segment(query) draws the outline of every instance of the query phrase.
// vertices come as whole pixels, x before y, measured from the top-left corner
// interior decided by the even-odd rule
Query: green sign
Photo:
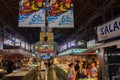
[[[87,50],[85,49],[71,49],[67,50],[63,52],[62,52],[58,55],[62,56],[61,55],[74,54],[79,54]]]

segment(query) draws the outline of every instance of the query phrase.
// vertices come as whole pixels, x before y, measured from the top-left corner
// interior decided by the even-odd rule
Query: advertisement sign
[[[43,59],[48,59],[52,57],[50,56],[48,56],[44,54],[42,54],[41,57]]]
[[[79,54],[87,50],[85,49],[73,49],[74,54]]]
[[[70,49],[65,51],[60,53],[59,56],[63,55],[72,54],[79,54],[87,50],[88,49]]]
[[[112,38],[120,36],[120,17],[119,17],[115,19],[114,19],[107,23],[100,26],[98,26],[97,31],[98,41],[106,40]]]
[[[48,44],[52,44],[54,40],[54,36],[52,32],[48,32],[47,35],[48,39],[47,42]]]
[[[44,33],[46,32],[40,32],[40,43],[41,45],[44,44],[44,38],[46,34]]]
[[[95,40],[90,40],[92,41],[88,41],[87,44],[87,48],[93,48],[91,47],[95,46],[96,43]]]
[[[18,25],[20,27],[40,27],[45,26],[45,7],[44,9],[45,2],[44,1],[46,0],[19,0],[19,17],[18,22],[19,20]]]
[[[50,8],[48,17],[49,27],[62,28],[73,28],[74,26],[73,10],[73,4],[72,0],[50,0]]]
[[[51,45],[46,46],[40,45],[40,49],[39,47],[40,53],[53,53],[54,49],[54,47],[55,46]]]
[[[52,53],[54,50],[54,43],[53,45],[54,40],[54,36],[52,32],[44,33],[46,32],[40,32],[40,42],[36,44],[36,49],[40,51],[40,53]],[[44,40],[44,39],[46,36],[47,34],[47,41]]]
[[[19,21],[18,23],[19,27],[44,27],[45,25],[45,1],[47,0],[19,0],[19,17],[18,21]],[[50,4],[49,13],[47,19],[48,17],[48,23],[49,27],[65,28],[73,28],[74,26],[74,20],[73,16],[74,18],[73,8],[73,4],[72,0],[50,0]]]

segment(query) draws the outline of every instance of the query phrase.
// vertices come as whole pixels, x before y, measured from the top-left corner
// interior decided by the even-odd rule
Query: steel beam
[[[17,19],[15,15],[11,10],[4,0],[1,0],[4,5],[5,5],[8,10],[13,16],[15,19],[16,21]]]
[[[88,19],[85,20],[83,23],[84,24],[84,27],[80,28],[78,31],[76,31],[76,33],[74,34],[73,36],[75,36],[75,34],[77,34],[80,31],[86,28],[88,24],[90,23],[91,21],[93,21],[94,19],[101,15],[102,10],[104,10],[107,11],[107,9],[109,9],[114,3],[116,0],[110,0],[111,1],[107,0],[106,2],[103,3],[101,7],[97,9],[90,17],[88,17]],[[83,26],[83,25],[80,25],[80,26]],[[109,2],[108,1],[109,1]],[[107,2],[108,2],[108,3]]]
[[[78,19],[81,14],[85,9],[87,6],[88,5],[89,5],[91,0],[88,1],[83,3],[85,4],[78,15],[77,14],[76,20],[78,20]]]
[[[112,4],[117,0],[112,0],[110,1],[108,0],[102,4],[100,8],[99,8],[89,17],[82,23],[80,24],[81,28],[74,33],[70,38],[69,36],[70,39],[74,37],[76,37],[76,36],[78,33],[79,32],[84,29],[87,28],[87,25],[90,24],[91,20],[92,21],[99,16],[103,14],[101,14],[102,12],[102,10],[108,11],[106,10],[108,9],[112,6],[110,5],[114,5]],[[80,13],[78,16],[79,18]],[[81,33],[80,35],[82,35]],[[68,40],[68,39],[67,38],[67,40]]]

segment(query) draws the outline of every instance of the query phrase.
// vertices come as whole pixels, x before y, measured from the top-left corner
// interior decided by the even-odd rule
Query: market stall
[[[35,67],[24,67],[18,70],[15,70],[11,73],[4,76],[3,80],[37,80],[37,68]]]
[[[95,48],[96,49],[99,51],[99,55],[101,56],[101,60],[102,64],[101,62],[102,72],[102,79],[105,80],[120,80],[120,75],[119,77],[120,71],[120,26],[119,24],[120,20],[120,16],[118,16],[116,17],[111,20],[110,20],[107,22],[98,26],[96,26],[96,31],[97,35],[96,38],[98,42],[96,43],[100,45],[96,45]]]
[[[32,53],[26,50],[19,48],[21,49],[5,49],[1,51],[0,52],[0,80],[34,80],[32,79],[36,80],[37,76],[37,63],[35,63],[34,59],[33,61],[34,56],[32,56]],[[12,66],[12,72],[9,73],[8,70],[9,66]],[[9,65],[9,63],[12,63],[12,65]]]
[[[96,68],[99,68],[99,57],[96,53],[96,52],[97,51],[92,48],[87,48],[89,49],[73,49],[65,51],[60,54],[58,55],[60,56],[56,56],[54,60],[55,64],[60,68],[66,72],[68,72],[69,64],[72,63],[76,64],[77,62],[78,61],[79,61],[80,71],[79,70],[80,74],[81,74],[85,73],[83,72],[85,64],[86,66],[87,64],[89,71],[89,75],[92,68],[92,63],[94,63]],[[98,77],[97,77],[94,79],[90,77],[90,75],[86,78],[82,77],[81,79],[80,75],[78,79],[82,80],[86,79],[84,80],[89,79],[94,80],[98,80]],[[97,75],[99,73],[99,69],[96,70],[98,70],[97,73],[98,71]]]

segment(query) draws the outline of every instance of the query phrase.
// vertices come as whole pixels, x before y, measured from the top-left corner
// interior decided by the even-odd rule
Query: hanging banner
[[[47,35],[47,41],[44,40],[44,39],[46,35],[46,33],[44,32],[40,32],[40,42],[38,48],[39,46],[38,50],[39,48],[40,53],[53,53],[54,49],[54,46],[53,41],[54,43],[53,33],[52,32],[48,32]]]
[[[39,50],[40,48],[40,53],[53,53],[54,49],[53,45],[50,45],[46,46],[40,45],[40,46]]]
[[[52,32],[48,32],[47,35],[48,38],[47,43],[49,44],[48,49],[48,53],[53,53],[54,51],[54,34]]]
[[[44,43],[45,32],[40,32],[40,44],[43,45]]]
[[[72,0],[51,0],[50,3],[50,9],[48,17],[49,27],[55,28],[53,27],[58,28],[73,28],[74,26],[73,10],[73,4]]]
[[[18,22],[19,20],[18,25],[20,27],[41,27],[45,26],[45,7],[44,9],[45,2],[44,1],[46,0],[19,0],[19,17]]]
[[[47,35],[48,39],[47,42],[48,44],[52,44],[54,40],[54,36],[52,32],[48,32]]]
[[[109,22],[107,22],[107,23],[97,27],[97,31],[98,41],[100,41],[110,39],[115,37],[119,37],[120,35],[120,17],[119,17],[115,19],[114,19]]]

